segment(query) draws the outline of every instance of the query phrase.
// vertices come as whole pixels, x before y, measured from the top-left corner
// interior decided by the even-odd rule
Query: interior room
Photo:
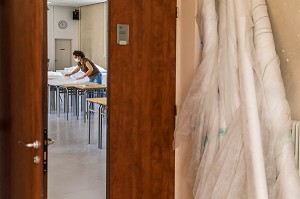
[[[48,32],[49,36],[49,71],[55,71],[55,59],[54,38],[67,38],[72,40],[72,50],[80,48],[89,55],[89,57],[102,67],[107,70],[107,52],[106,44],[107,34],[101,30],[106,27],[105,23],[100,25],[97,19],[100,18],[105,20],[107,16],[107,6],[104,2],[102,6],[96,4],[91,6],[75,7],[65,7],[49,5],[49,13],[48,26],[53,27],[53,31]],[[297,26],[287,19],[298,16],[297,11],[300,5],[295,2],[285,3],[280,2],[267,1],[274,35],[277,52],[281,61],[281,65],[282,75],[286,89],[287,98],[292,109],[292,118],[299,121],[299,105],[296,99],[300,95],[296,89],[299,82],[294,74],[299,72],[296,66],[299,61],[296,55],[299,50],[298,46],[299,36]],[[189,89],[194,75],[200,64],[200,57],[202,49],[196,18],[198,10],[198,1],[192,0],[182,2],[178,1],[177,36],[177,52],[176,101],[178,112],[179,112]],[[189,159],[187,154],[191,151],[188,144],[180,148],[176,149],[176,167],[175,194],[178,199],[184,199],[193,198],[191,184],[187,181],[184,168]],[[79,9],[81,18],[77,21],[72,20],[70,15],[64,17],[70,26],[79,27],[73,31],[79,34],[73,34],[65,35],[64,31],[59,29],[56,25],[65,13],[74,11],[75,9]],[[61,125],[68,129],[74,128],[84,132],[86,128],[85,124],[78,124],[78,121],[65,121],[63,114],[57,122],[55,114],[49,115],[50,123],[56,131],[57,126]],[[75,137],[84,140],[78,144],[84,146],[82,150],[90,151],[89,154],[95,153],[93,157],[99,156],[104,158],[100,160],[103,164],[105,157],[105,148],[100,154],[92,150],[96,149],[96,143],[94,140],[88,147],[86,144],[86,134],[82,137]],[[53,196],[58,197],[55,194],[70,195],[73,197],[71,187],[69,193],[52,190],[60,184],[55,184],[57,176],[52,176],[50,171],[49,178],[49,196],[51,199],[51,191],[55,193]],[[51,158],[58,158],[53,154],[51,157],[51,150],[59,152],[62,146],[54,146],[60,144],[61,133],[53,133],[52,136],[55,141],[54,145],[49,148],[50,154],[49,160],[51,169]],[[96,187],[97,183],[92,182],[92,188],[83,188],[87,190],[81,191],[75,185],[76,195],[88,192],[102,195],[104,191]],[[100,16],[91,15],[98,5],[101,12]],[[293,39],[290,39],[290,34],[286,33],[284,29],[289,29],[293,34]],[[99,174],[101,179],[105,179],[105,172]],[[284,13],[284,17],[277,17],[280,13]],[[104,181],[100,181],[101,187],[105,185]],[[97,135],[93,134],[92,140],[96,139]],[[96,121],[93,128],[97,128]],[[72,58],[72,65],[75,64]],[[98,47],[94,44],[99,43]],[[86,22],[85,17],[89,19]],[[49,131],[53,128],[50,126]],[[58,13],[55,17],[54,13]],[[101,166],[105,168],[105,164]],[[74,139],[70,137],[67,139]],[[99,54],[104,56],[98,56]],[[97,32],[97,34],[92,33]]]
[[[265,198],[300,199],[300,150],[299,143],[300,107],[299,103],[300,91],[299,67],[300,61],[300,0],[281,1],[265,0],[235,0],[231,1],[199,0],[176,1],[120,0],[101,2],[91,1],[87,4],[75,4],[71,0],[51,1],[31,0],[31,3],[17,0],[3,0],[0,4],[0,62],[4,69],[0,71],[0,136],[0,198],[26,199],[111,198],[175,199],[210,198]],[[95,68],[103,73],[103,80],[108,85],[86,86],[87,79],[79,79],[84,85],[74,86],[77,77],[68,77],[81,56],[72,52],[79,49],[84,51],[87,57],[95,63]],[[129,42],[117,40],[121,24],[130,29]],[[218,73],[228,68],[238,69],[231,73]],[[107,101],[94,101],[92,97],[104,98],[107,94]],[[63,79],[71,79],[71,84],[60,84]],[[240,17],[235,20],[223,20],[227,17]],[[223,113],[233,105],[236,110]],[[105,20],[108,28],[102,33],[99,27],[105,29]],[[234,96],[225,90],[225,85],[229,91],[234,90]],[[225,56],[229,48],[233,56]],[[229,106],[223,105],[228,98]]]
[[[59,89],[66,84],[72,84],[66,89],[69,93],[74,92],[74,86],[85,85],[90,81],[87,77],[81,80],[75,80],[85,73],[80,71],[69,77],[63,76],[73,71],[77,66],[72,53],[76,50],[84,52],[85,56],[95,64],[99,70],[102,76],[102,85],[107,86],[107,0],[101,0],[72,1],[62,0],[52,0],[47,2],[48,32],[48,74],[49,94],[48,127],[48,135],[52,142],[48,150],[49,169],[48,178],[48,199],[102,198],[106,198],[106,116],[101,120],[103,132],[102,133],[101,147],[99,147],[98,134],[100,116],[97,103],[88,108],[89,118],[84,120],[85,115],[83,112],[84,98],[79,96],[78,102],[74,100],[73,94],[67,94],[67,99],[64,90]],[[75,102],[78,103],[78,109],[75,114]],[[91,95],[87,97],[97,98],[97,95]],[[50,94],[56,91],[60,94]]]

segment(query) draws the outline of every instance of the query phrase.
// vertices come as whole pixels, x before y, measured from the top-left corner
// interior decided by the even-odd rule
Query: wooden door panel
[[[114,199],[122,198],[126,199],[143,198],[174,198],[174,153],[172,146],[175,111],[175,50],[176,0],[154,1],[143,0],[115,0],[109,2],[109,64],[108,68],[109,82],[108,91],[109,115],[108,122],[109,126],[108,179],[108,192],[109,198]],[[116,42],[116,30],[117,24],[129,24],[129,45],[119,46]]]
[[[46,95],[46,78],[42,84],[47,69],[45,53],[45,46],[47,35],[44,35],[46,27],[45,21],[46,1],[37,0],[33,0],[29,2],[14,0],[2,0],[0,4],[0,32],[1,36],[0,49],[1,49],[0,58],[1,67],[0,74],[0,90],[1,94],[0,107],[0,144],[1,148],[0,163],[0,175],[1,183],[0,198],[15,199],[30,199],[43,198],[44,193],[43,188],[43,166],[42,161],[38,164],[34,164],[33,159],[35,155],[42,158],[43,146],[36,150],[32,148],[28,148],[18,143],[20,141],[27,143],[31,143],[37,140],[42,144],[43,136],[43,128],[47,128],[45,121],[47,121],[47,109],[43,110],[44,105],[47,101],[42,102]]]

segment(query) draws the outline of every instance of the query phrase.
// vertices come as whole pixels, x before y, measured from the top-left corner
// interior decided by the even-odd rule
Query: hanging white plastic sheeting
[[[299,198],[299,179],[294,165],[292,144],[289,135],[289,107],[286,101],[284,90],[268,17],[264,1],[244,0],[199,0],[199,14],[202,27],[204,44],[203,55],[203,60],[197,72],[176,124],[175,137],[175,147],[180,146],[183,140],[190,139],[193,144],[191,157],[188,166],[189,176],[193,185],[193,191],[195,198],[252,198]],[[251,16],[254,22],[254,42],[253,39],[253,25]],[[275,186],[278,173],[278,186]],[[262,23],[265,19],[268,23]]]
[[[245,156],[247,176],[247,194],[248,198],[267,199],[268,197],[268,192],[266,178],[263,149],[262,144],[262,135],[259,118],[258,109],[258,105],[256,93],[256,87],[255,78],[253,70],[256,64],[255,56],[253,53],[254,49],[253,42],[253,24],[250,15],[251,11],[248,6],[248,0],[234,0],[235,7],[237,36],[238,46],[239,72],[241,104],[242,112],[243,138],[245,150]]]
[[[294,157],[294,149],[290,130],[291,126],[290,109],[285,95],[285,91],[280,70],[280,63],[275,48],[271,26],[267,11],[267,6],[265,0],[251,0],[252,10],[252,19],[254,23],[254,39],[255,51],[258,64],[257,73],[260,74],[262,88],[262,124],[264,124],[265,134],[265,138],[264,142],[265,146],[265,152],[269,166],[267,166],[269,173],[269,181],[275,180],[270,177],[271,174],[276,175],[277,185],[275,192],[276,198],[291,199],[300,199],[300,179],[296,167]],[[276,173],[272,171],[272,163],[276,165]]]
[[[213,131],[210,129],[214,126],[218,127],[218,98],[217,75],[217,59],[218,49],[217,14],[215,8],[215,2],[206,0],[202,3],[205,8],[202,13],[203,15],[203,45],[202,62],[196,73],[197,78],[194,79],[188,95],[188,99],[183,106],[184,108],[180,115],[182,119],[178,121],[178,126],[177,133],[175,137],[175,147],[180,145],[185,140],[191,136],[193,148],[189,165],[189,169],[188,169],[190,178],[193,184],[195,183],[195,177],[198,171],[199,164],[203,154],[205,144],[207,141],[208,134]]]

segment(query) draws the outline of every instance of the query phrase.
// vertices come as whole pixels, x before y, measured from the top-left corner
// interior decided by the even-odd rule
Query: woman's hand
[[[75,79],[77,80],[84,79],[84,77],[79,77],[77,78]]]
[[[72,75],[76,74],[80,69],[80,68],[78,65],[72,72],[64,75],[64,76],[69,77]]]

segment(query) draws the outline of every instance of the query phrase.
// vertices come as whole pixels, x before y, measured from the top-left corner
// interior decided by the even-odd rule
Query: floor
[[[79,117],[79,121],[71,112],[69,115],[69,120],[66,119],[66,115],[62,110],[59,118],[55,112],[55,111],[48,115],[48,137],[54,139],[55,143],[49,146],[48,153],[48,199],[106,199],[105,189],[106,191],[106,147],[105,130],[104,132],[103,149],[99,149],[97,141],[98,133],[97,134],[98,124],[98,113],[94,113],[91,117],[91,144],[88,144],[88,122],[84,123],[82,115]],[[103,124],[107,121],[104,119]]]

